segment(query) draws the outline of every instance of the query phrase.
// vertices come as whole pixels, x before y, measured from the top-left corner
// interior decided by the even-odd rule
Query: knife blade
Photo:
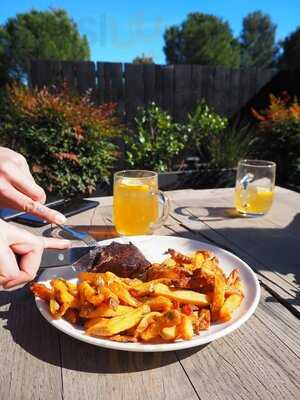
[[[85,256],[96,249],[96,247],[90,247],[84,246],[86,247],[75,247],[68,249],[61,250],[53,249],[45,249],[42,258],[40,266],[41,269],[58,267],[61,266],[72,265],[78,262]],[[90,258],[84,257],[88,259]]]

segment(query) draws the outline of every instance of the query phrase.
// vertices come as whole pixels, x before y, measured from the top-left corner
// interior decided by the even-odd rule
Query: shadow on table
[[[92,373],[111,374],[135,372],[149,370],[161,367],[178,362],[178,355],[182,359],[188,357],[197,352],[202,350],[205,346],[198,347],[188,350],[178,352],[152,353],[137,353],[111,350],[98,347],[81,342],[58,331],[52,326],[42,317],[37,309],[31,294],[27,287],[13,292],[7,295],[0,292],[0,305],[10,303],[9,310],[0,312],[0,319],[7,320],[7,324],[4,328],[9,330],[14,341],[22,348],[33,356],[52,365],[61,366],[65,369]]]
[[[226,249],[234,253],[241,258],[248,260],[249,264],[253,263],[253,269],[260,274],[266,276],[265,271],[273,271],[276,275],[274,284],[279,286],[285,291],[289,291],[295,294],[292,298],[285,298],[291,305],[300,306],[300,293],[298,289],[300,282],[300,213],[296,214],[290,224],[283,228],[274,226],[274,228],[264,228],[262,225],[257,227],[247,227],[243,228],[241,223],[238,227],[223,227],[219,225],[210,227],[209,221],[214,221],[230,219],[238,217],[231,209],[222,207],[201,207],[201,209],[194,207],[178,207],[173,211],[180,216],[181,224],[189,230],[182,229],[182,232],[177,229],[174,235],[187,237],[193,239],[203,240],[204,238],[210,242]],[[198,230],[195,221],[203,222]],[[287,275],[293,276],[293,281],[289,278],[285,279]],[[271,301],[275,298],[271,297],[267,300]],[[192,222],[189,229],[189,221]],[[238,218],[244,220],[243,216]]]
[[[235,208],[229,207],[201,207],[199,210],[199,207],[191,206],[186,207],[176,207],[173,211],[177,214],[185,217],[191,221],[198,221],[200,220],[204,222],[207,221],[220,221],[225,219],[240,218],[240,214],[237,212]],[[193,209],[197,214],[198,215],[193,215]]]

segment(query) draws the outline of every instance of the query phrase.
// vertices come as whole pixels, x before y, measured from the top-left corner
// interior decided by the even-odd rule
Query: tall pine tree
[[[276,25],[272,22],[270,17],[259,10],[249,14],[243,19],[243,26],[240,38],[241,50],[241,67],[251,67],[266,68],[271,67],[274,63],[278,49],[275,44]]]
[[[167,29],[164,34],[165,45],[164,50],[167,62],[174,64],[198,64],[215,66],[234,67],[238,67],[240,55],[239,42],[234,38],[228,23],[215,16],[201,13],[191,13],[183,23],[178,26],[172,26]]]
[[[88,60],[90,56],[89,44],[86,37],[80,35],[77,25],[69,16],[65,10],[58,9],[47,11],[39,11],[33,10],[27,13],[22,14],[18,14],[13,18],[9,18],[5,24],[0,27],[0,79],[4,80],[10,78],[21,79],[26,75],[29,59],[36,59],[82,60]]]

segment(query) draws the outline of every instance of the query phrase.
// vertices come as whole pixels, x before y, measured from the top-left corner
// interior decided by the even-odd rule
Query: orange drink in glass
[[[169,203],[166,197],[158,189],[158,177],[156,172],[139,170],[118,171],[114,176],[113,211],[113,219],[117,232],[121,235],[142,235],[152,233],[155,228],[160,226],[168,216],[169,207]],[[161,201],[163,205],[163,212],[161,217],[159,207]]]
[[[256,160],[241,160],[238,165],[235,192],[234,197],[234,201],[236,209],[239,213],[245,216],[256,216],[263,215],[268,212],[271,207],[274,198],[275,176],[276,164],[270,161]]]

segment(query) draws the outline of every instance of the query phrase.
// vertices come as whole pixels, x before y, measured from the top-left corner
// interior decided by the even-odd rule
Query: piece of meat
[[[121,244],[113,241],[110,245],[101,248],[95,259],[93,264],[89,271],[98,272],[104,272],[108,271],[112,272],[121,277],[127,277],[132,278],[137,277],[143,274],[147,269],[150,265],[150,263],[136,246],[131,243],[129,244]]]

